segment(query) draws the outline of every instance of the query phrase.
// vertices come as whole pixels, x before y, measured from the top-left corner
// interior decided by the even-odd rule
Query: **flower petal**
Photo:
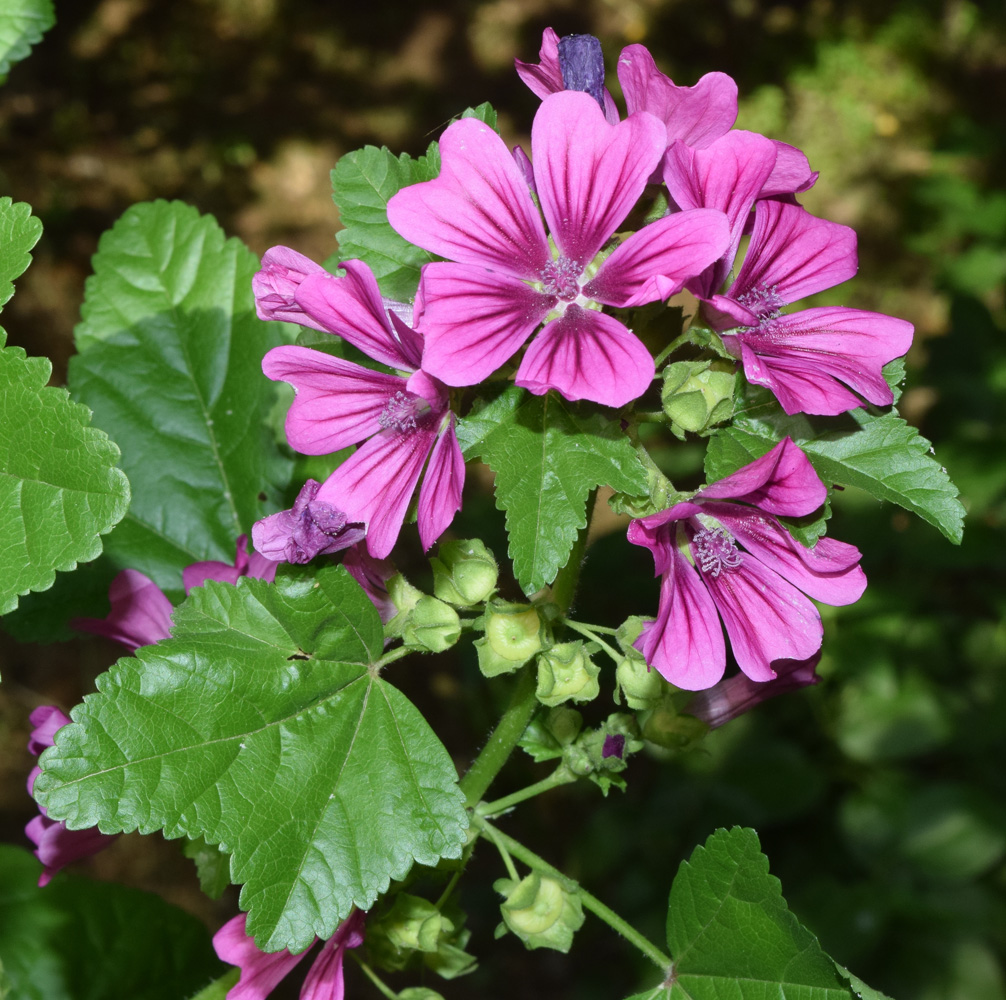
[[[566,89],[559,64],[558,47],[559,37],[552,27],[546,27],[543,32],[539,55],[539,63],[535,64],[515,59],[515,67],[518,75],[534,94],[542,99],[551,94]]]
[[[342,565],[363,589],[379,613],[382,623],[386,624],[398,613],[398,609],[388,592],[388,581],[399,572],[393,563],[386,559],[376,559],[370,556],[365,545],[355,544],[348,549],[343,559]]]
[[[412,371],[419,367],[421,345],[410,344],[411,351],[397,339],[375,278],[367,265],[358,260],[348,260],[339,265],[347,272],[341,278],[324,272],[305,278],[295,292],[295,299],[306,315],[317,322],[317,327],[337,335],[358,348],[370,357],[393,368]]]
[[[436,179],[401,188],[388,202],[387,214],[390,225],[409,242],[451,260],[490,267],[518,277],[535,279],[551,259],[544,228],[525,181],[505,143],[493,129],[473,117],[451,123],[440,138],[441,172]]]
[[[472,385],[481,382],[512,357],[552,307],[555,300],[538,292],[519,279],[483,268],[464,264],[432,263],[423,269],[423,309],[417,323],[425,338],[423,369],[449,385]]]
[[[246,931],[246,914],[241,913],[222,926],[213,937],[213,946],[218,956],[223,962],[240,967],[241,974],[238,984],[227,992],[227,1000],[265,1000],[278,984],[306,955],[307,950],[293,956],[287,949],[269,954],[260,950]]]
[[[773,169],[758,195],[759,199],[799,193],[812,188],[820,173],[811,170],[806,155],[798,148],[778,140],[773,140],[777,154]]]
[[[35,846],[34,854],[45,867],[38,880],[39,887],[44,887],[58,871],[70,864],[98,853],[110,845],[118,836],[102,834],[96,827],[79,830],[69,830],[65,823],[55,821],[41,814],[32,818],[25,826],[25,835]]]
[[[356,911],[340,925],[333,936],[326,942],[309,970],[300,994],[300,1000],[344,1000],[345,991],[343,970],[344,954],[347,948],[359,947],[363,939],[362,929],[363,915],[360,911]]]
[[[722,212],[708,209],[696,209],[673,214],[651,223],[628,238],[605,260],[597,274],[583,289],[583,293],[600,302],[617,307],[628,307],[666,299],[680,291],[687,279],[699,274],[725,253],[729,242],[727,218]]]
[[[652,357],[643,343],[616,318],[571,303],[562,317],[547,324],[529,346],[518,369],[515,382],[540,396],[553,387],[569,400],[587,399],[612,407],[619,407],[643,394],[653,379],[655,370]]]
[[[728,476],[702,488],[694,497],[706,509],[705,500],[730,499],[744,502],[772,514],[787,516],[803,516],[816,510],[824,503],[827,493],[825,486],[805,454],[788,436],[762,456]]]
[[[263,371],[270,379],[287,381],[294,386],[297,394],[286,418],[286,432],[291,447],[305,454],[316,455],[329,454],[363,440],[381,430],[379,419],[387,403],[396,393],[405,391],[407,379],[377,372],[309,348],[282,345],[269,351],[263,360]]]
[[[735,337],[748,350],[741,352],[747,379],[771,389],[787,413],[803,413],[834,415],[862,405],[860,397],[878,405],[891,405],[893,394],[882,373],[883,365],[907,352],[912,342],[913,326],[906,321],[874,312],[836,307],[819,307],[781,316],[750,330],[739,331]]]
[[[852,229],[814,216],[798,205],[768,200],[756,203],[754,229],[742,268],[727,294],[760,314],[775,311],[781,304],[792,303],[806,296],[835,286],[851,278],[857,272],[856,235]],[[753,297],[764,296],[767,300],[760,309]]]
[[[293,323],[325,330],[325,326],[318,326],[315,321],[305,315],[295,300],[296,289],[307,276],[324,272],[323,268],[302,254],[283,246],[278,246],[268,249],[262,258],[261,270],[253,276],[252,285],[255,298],[257,315],[264,320],[276,320]]]
[[[128,569],[117,574],[109,588],[110,612],[104,619],[80,618],[71,620],[70,625],[74,629],[104,636],[122,645],[131,653],[140,647],[158,642],[170,636],[173,606],[161,590],[149,577],[139,571]]]
[[[866,577],[859,564],[861,554],[856,547],[829,537],[820,538],[813,547],[802,546],[773,516],[727,503],[703,504],[705,510],[720,521],[734,536],[738,542],[761,562],[817,601],[835,606],[852,604],[859,599],[866,587]]]
[[[642,193],[648,178],[661,160],[666,144],[666,132],[659,120],[643,112],[615,125],[609,125],[596,101],[582,92],[564,91],[545,98],[535,116],[532,131],[532,159],[536,185],[545,219],[561,254],[586,267],[632,209]]]
[[[676,546],[671,546],[669,566],[661,581],[659,610],[656,621],[646,624],[635,644],[649,664],[671,683],[682,689],[696,691],[710,687],[722,678],[726,661],[724,639],[716,609],[710,596],[695,570]]]
[[[820,649],[824,633],[820,617],[812,602],[793,586],[763,564],[752,553],[743,553],[741,565],[725,569],[717,576],[703,573],[703,579],[724,622],[735,659],[743,672],[754,681],[767,681],[777,677],[771,662],[782,659],[806,660]]]
[[[366,442],[325,481],[315,498],[345,512],[350,521],[364,523],[367,529],[367,547],[371,556],[380,559],[389,555],[396,542],[422,469],[436,436],[435,428],[420,427],[410,432],[383,431]]]
[[[56,732],[64,726],[70,724],[71,720],[57,706],[43,705],[35,708],[29,715],[29,721],[33,728],[30,734],[27,746],[30,753],[37,756],[45,749],[54,745],[54,739]]]
[[[733,79],[724,73],[714,72],[706,74],[692,87],[676,86],[671,79],[658,70],[652,56],[643,45],[634,44],[624,48],[620,54],[617,70],[628,112],[645,111],[655,115],[665,123],[668,145],[677,139],[697,148],[704,148],[731,129],[737,117],[737,86]]]
[[[432,450],[420,490],[417,516],[419,533],[423,548],[426,552],[446,529],[461,506],[465,472],[465,462],[456,436],[453,413],[447,427],[439,436]]]

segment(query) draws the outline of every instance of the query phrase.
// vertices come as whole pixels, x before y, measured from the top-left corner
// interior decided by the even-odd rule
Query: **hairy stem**
[[[521,802],[551,789],[577,780],[577,776],[572,773],[564,763],[558,767],[552,774],[538,782],[517,791],[509,795],[489,803],[484,803],[478,807],[479,814],[487,818],[493,817],[507,811]]]

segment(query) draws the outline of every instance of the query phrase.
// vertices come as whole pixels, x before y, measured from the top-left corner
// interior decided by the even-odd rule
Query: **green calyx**
[[[430,652],[442,652],[454,645],[460,637],[461,631],[460,619],[455,609],[448,604],[430,596],[422,596],[409,613],[404,626],[403,635],[404,641],[407,646]]]
[[[494,884],[494,890],[507,897],[501,905],[502,924],[497,927],[496,938],[501,937],[508,930],[522,940],[528,949],[549,948],[565,953],[570,949],[574,933],[583,925],[584,917],[581,901],[578,894],[567,891],[557,879],[534,872],[518,882],[512,879],[499,879]]]
[[[701,361],[684,361],[671,364],[664,369],[661,396],[663,410],[672,422],[672,429],[681,436],[686,432],[701,434],[713,426],[728,419],[733,413],[733,400],[737,384],[735,365],[729,361],[717,359]]]
[[[600,692],[598,677],[601,669],[592,662],[585,649],[582,640],[555,645],[538,656],[536,697],[544,705],[554,707],[566,701],[587,702],[597,697]]]
[[[487,608],[484,617],[485,636],[475,642],[480,668],[485,676],[490,677],[515,671],[532,657],[551,643],[550,629],[537,608],[531,605],[515,604],[494,600]]]
[[[491,551],[478,539],[470,540],[456,540],[445,543],[439,547],[438,555],[430,560],[434,575],[434,593],[437,598],[458,607],[466,608],[483,602],[489,598],[495,590],[498,577],[498,567]]]

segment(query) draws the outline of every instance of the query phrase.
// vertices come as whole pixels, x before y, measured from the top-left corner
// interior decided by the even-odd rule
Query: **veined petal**
[[[726,527],[743,547],[764,564],[817,601],[836,606],[852,604],[859,599],[866,587],[865,575],[859,564],[861,554],[856,547],[829,537],[820,538],[813,547],[804,547],[773,517],[735,504],[711,503],[703,506]]]
[[[856,235],[849,227],[815,217],[798,205],[768,200],[757,202],[753,233],[742,268],[727,294],[760,314],[773,311],[780,305],[794,302],[806,296],[835,286],[851,278],[857,272]],[[756,302],[759,296],[767,300],[761,309]]]
[[[776,144],[760,134],[735,129],[702,149],[695,149],[680,141],[670,145],[664,163],[663,176],[671,196],[680,209],[716,209],[726,214],[729,224],[729,242],[720,259],[694,283],[696,294],[706,297],[716,292],[730,271],[747,221],[756,198],[772,171],[776,160]]]
[[[669,571],[673,555],[676,550],[675,536],[677,529],[665,527],[671,522],[686,519],[702,512],[702,507],[689,501],[685,501],[672,507],[643,518],[632,520],[628,526],[627,538],[630,543],[649,548],[654,559],[656,575],[661,575]]]
[[[278,984],[306,955],[306,951],[293,955],[287,950],[271,953],[261,952],[246,931],[246,914],[241,913],[222,926],[213,937],[213,945],[219,958],[226,963],[237,966],[241,969],[241,976],[237,985],[227,992],[227,1000],[265,1000]]]
[[[461,505],[465,473],[465,464],[456,435],[453,413],[447,427],[439,436],[432,450],[420,490],[417,516],[419,532],[424,551],[428,550],[450,524]]]
[[[436,436],[436,429],[425,425],[410,432],[386,431],[376,435],[366,442],[325,481],[315,498],[345,512],[349,521],[366,523],[368,552],[375,558],[385,558],[394,547],[422,469]]]
[[[117,839],[117,835],[102,834],[96,827],[79,830],[69,830],[64,822],[58,822],[42,814],[33,817],[25,826],[25,833],[35,846],[34,853],[44,867],[38,881],[39,887],[44,887],[58,871],[70,864],[100,852]]]
[[[709,509],[706,501],[731,499],[744,502],[771,514],[787,516],[803,516],[816,510],[824,503],[827,493],[825,486],[805,454],[788,436],[762,456],[728,476],[704,487],[697,493],[694,499],[702,502],[703,509]]]
[[[891,405],[893,394],[882,373],[883,365],[907,352],[912,342],[913,328],[907,321],[873,312],[837,307],[819,307],[781,316],[750,330],[739,331],[735,336],[744,347],[742,358],[747,378],[772,390],[787,413],[838,414],[862,405],[860,397],[878,405]]]
[[[642,193],[648,178],[661,160],[666,144],[666,131],[658,119],[642,112],[614,125],[609,124],[595,99],[578,91],[564,91],[545,98],[535,116],[532,131],[532,159],[536,185],[545,219],[562,255],[586,267],[632,209]]]
[[[369,267],[361,261],[349,260],[340,264],[346,273],[340,278],[324,272],[305,278],[295,292],[296,301],[307,316],[316,321],[318,328],[336,334],[374,359],[399,370],[413,370],[418,367],[419,356],[411,357],[396,337],[376,281]]]
[[[381,430],[379,419],[389,399],[406,388],[406,379],[377,372],[309,348],[282,345],[268,352],[263,361],[263,371],[270,379],[288,381],[296,390],[297,394],[286,418],[286,431],[289,442],[294,449],[308,455],[328,454],[363,440]]]
[[[151,579],[139,571],[128,569],[120,572],[113,580],[109,589],[110,612],[104,619],[80,618],[71,620],[70,625],[74,629],[104,636],[122,645],[131,653],[140,647],[158,642],[169,637],[172,624],[171,617],[173,607],[167,597]]]
[[[300,994],[300,1000],[344,1000],[345,993],[343,968],[344,954],[347,948],[357,948],[362,942],[363,913],[356,911],[341,924],[332,937],[323,946],[306,977]]]
[[[425,339],[422,368],[450,386],[471,385],[481,382],[512,357],[554,305],[556,299],[538,292],[519,279],[478,266],[464,264],[432,263],[423,268],[424,303],[418,326]]]
[[[515,59],[515,67],[518,75],[534,94],[542,99],[550,94],[562,91],[565,87],[559,63],[558,48],[559,36],[550,26],[543,31],[538,64],[530,63]]]
[[[659,610],[655,622],[646,624],[635,646],[642,652],[647,663],[673,684],[682,689],[696,691],[710,687],[719,681],[724,672],[726,660],[723,634],[715,605],[699,578],[697,571],[674,545],[670,552],[670,562],[661,582]]]
[[[283,246],[276,246],[267,250],[262,259],[261,270],[253,276],[252,285],[255,298],[257,315],[264,320],[278,320],[326,330],[309,317],[305,316],[295,300],[295,290],[307,276],[325,272],[322,267],[298,252]]]
[[[819,614],[811,601],[776,573],[761,563],[753,554],[745,553],[739,566],[725,569],[716,576],[710,573],[704,574],[703,579],[724,622],[734,655],[742,671],[754,681],[767,681],[777,676],[771,662],[782,659],[805,660],[817,652],[822,643],[823,629]]]
[[[666,124],[668,145],[677,139],[697,148],[704,148],[731,129],[737,117],[737,86],[733,79],[724,73],[714,72],[706,74],[692,87],[676,86],[671,79],[658,70],[652,56],[643,45],[634,44],[624,48],[620,54],[617,70],[628,112],[645,111],[655,115]]]
[[[496,132],[477,119],[469,118],[455,122],[447,128],[440,139],[441,171],[436,179],[402,188],[389,200],[387,208],[388,221],[399,234],[416,245],[451,260],[490,267],[523,278],[536,279],[551,258],[543,225],[524,179],[506,145]]]
[[[726,216],[720,211],[699,208],[674,214],[651,223],[628,238],[605,260],[597,274],[583,289],[583,293],[604,304],[620,307],[634,306],[665,299],[678,292],[687,279],[698,274],[724,254],[729,244],[729,230]]]
[[[515,383],[540,396],[553,387],[569,400],[587,399],[612,407],[620,407],[644,393],[655,375],[654,362],[648,350],[637,337],[615,318],[571,303],[562,317],[549,322],[529,346],[517,371]]]
[[[777,154],[774,167],[758,195],[759,199],[799,193],[812,188],[820,173],[812,170],[805,154],[798,148],[778,140],[773,140]]]
[[[29,715],[29,722],[33,728],[30,734],[27,746],[30,753],[36,756],[40,755],[43,750],[54,745],[54,738],[59,729],[71,723],[70,718],[57,707],[49,705],[43,705],[35,708]]]

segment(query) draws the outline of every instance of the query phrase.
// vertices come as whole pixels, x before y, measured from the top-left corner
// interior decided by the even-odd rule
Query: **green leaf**
[[[746,400],[736,406],[734,424],[718,432],[712,439],[706,457],[705,472],[710,481],[721,478],[762,455],[788,434],[805,452],[824,483],[861,488],[878,499],[894,502],[930,522],[955,544],[962,540],[964,510],[955,487],[935,458],[929,441],[893,411],[877,415],[861,408],[835,419],[785,414],[768,391],[749,387]]]
[[[850,1000],[853,994],[815,938],[787,908],[778,880],[769,874],[768,860],[761,852],[756,833],[751,829],[718,830],[679,867],[671,890],[667,926],[667,943],[674,958],[668,1000],[718,1000],[727,996],[741,1000],[762,1000],[771,997],[781,1000]]]
[[[5,77],[14,63],[23,59],[29,54],[31,47],[39,42],[44,32],[50,29],[56,21],[52,0],[5,0],[0,11],[0,77]]]
[[[97,825],[103,830],[163,830],[165,837],[203,837],[231,855],[231,880],[244,884],[240,904],[249,911],[248,928],[263,949],[301,951],[317,936],[327,939],[355,905],[367,910],[392,879],[403,879],[414,861],[428,865],[460,856],[468,823],[452,760],[416,708],[373,668],[383,651],[383,630],[376,609],[344,568],[335,566],[310,576],[280,578],[275,585],[243,578],[236,587],[213,582],[197,589],[175,613],[174,637],[120,661],[96,682],[98,690],[71,713],[75,724],[62,729],[55,749],[47,751],[34,790],[52,818],[66,819],[73,828]]]
[[[182,203],[159,201],[132,206],[100,240],[75,337],[80,354],[70,360],[70,392],[94,410],[94,422],[118,442],[134,494],[129,513],[105,546],[115,563],[146,572],[170,597],[181,598],[181,569],[205,558],[233,561],[236,539],[264,514],[278,507],[292,467],[265,425],[276,391],[261,371],[262,356],[281,340],[280,324],[265,324],[256,318],[250,280],[259,266],[256,258],[239,240],[227,238],[213,219]]]
[[[24,272],[31,262],[30,252],[42,234],[42,223],[31,214],[31,206],[25,203],[13,203],[11,198],[3,196],[0,200],[0,307],[6,304],[14,294],[13,281]],[[0,13],[0,23],[3,17]]]
[[[387,217],[387,201],[401,188],[431,178],[427,163],[404,154],[397,157],[385,147],[368,146],[341,157],[331,174],[333,194],[344,228],[337,233],[340,259],[361,259],[370,266],[384,295],[407,303],[416,293],[421,265],[435,259],[433,255],[409,243],[390,227]],[[439,153],[435,163],[439,169]]]
[[[218,899],[230,884],[229,857],[216,846],[207,844],[204,838],[198,837],[186,841],[183,850],[184,855],[195,863],[201,890],[212,899]]]
[[[190,995],[223,969],[212,948],[208,932],[199,920],[152,894],[114,884],[97,882],[63,873],[42,890],[36,885],[42,866],[26,851],[0,844],[0,953],[11,988],[10,1000],[108,1000],[120,997],[132,1000],[175,1000]]]
[[[528,595],[551,583],[568,558],[579,530],[586,525],[586,501],[591,489],[602,484],[633,495],[647,491],[647,474],[627,437],[622,432],[617,422],[585,407],[565,401],[553,392],[539,397],[512,386],[491,402],[459,423],[458,435],[466,458],[480,457],[496,472],[496,506],[505,511],[515,575]]]
[[[4,348],[5,336],[0,330],[0,615],[15,610],[19,595],[52,587],[56,572],[74,569],[78,562],[95,559],[102,551],[101,536],[124,516],[129,502],[129,483],[116,465],[120,452],[101,431],[89,426],[88,408],[71,402],[65,389],[45,387],[52,369],[47,358],[28,358],[19,347]]]
[[[870,987],[856,976],[840,965],[836,961],[835,966],[840,976],[847,981],[853,992],[853,996],[862,1000],[891,1000],[886,995]]]

